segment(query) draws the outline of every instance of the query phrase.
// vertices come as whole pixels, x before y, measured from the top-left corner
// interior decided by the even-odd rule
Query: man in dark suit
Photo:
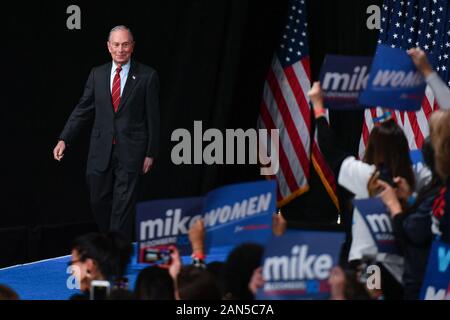
[[[95,219],[101,231],[117,230],[134,239],[132,234],[140,175],[147,173],[152,166],[158,147],[159,125],[159,82],[156,70],[130,59],[134,48],[133,34],[126,26],[117,26],[111,30],[107,45],[112,58],[112,62],[93,68],[90,73],[82,97],[70,116],[53,151],[55,160],[61,161],[67,146],[71,144],[83,126],[93,122],[87,166],[87,176],[91,205]]]

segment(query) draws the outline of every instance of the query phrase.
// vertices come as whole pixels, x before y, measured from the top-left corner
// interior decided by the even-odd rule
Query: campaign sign
[[[137,235],[140,250],[139,262],[147,262],[160,254],[151,249],[155,248],[165,250],[170,245],[175,244],[179,250],[181,255],[191,254],[190,244],[188,238],[188,230],[198,219],[203,218],[206,232],[205,249],[208,254],[211,247],[232,246],[247,242],[256,242],[264,245],[270,237],[272,232],[272,216],[275,212],[276,190],[276,181],[261,181],[231,185],[216,189],[207,194],[206,197],[173,199],[150,201],[137,204]]]
[[[358,99],[360,92],[366,88],[372,59],[371,57],[353,56],[327,55],[324,60],[320,74],[321,88],[322,86],[325,107],[332,109],[361,109]]]
[[[205,200],[205,205],[203,210],[205,225],[207,232],[205,242],[207,248],[228,245],[237,245],[246,242],[253,242],[265,245],[270,238],[272,233],[272,217],[276,210],[276,182],[272,180],[262,181],[238,184],[221,187],[208,193]]]
[[[136,209],[136,224],[137,238],[139,245],[139,251],[138,262],[151,262],[146,257],[146,250],[151,248],[164,249],[171,245],[176,245],[182,255],[190,254],[191,250],[187,234],[190,227],[197,220],[202,217],[202,212],[204,201],[204,197],[196,197],[192,198],[170,199],[142,202],[137,204]]]
[[[410,151],[410,158],[413,165],[416,165],[420,163],[424,163],[422,151],[419,149],[415,149]]]
[[[375,56],[371,69],[367,87],[360,95],[359,101],[362,105],[387,107],[400,110],[419,110],[421,107],[421,103],[424,97],[426,84],[422,75],[416,68],[406,51],[379,44]]]
[[[391,219],[388,210],[380,198],[371,198],[369,199],[356,200],[352,201],[363,217],[364,222],[368,228],[373,239],[377,246],[379,253],[400,254],[396,243]]]
[[[294,300],[317,299],[328,299],[330,295],[330,288],[328,282],[331,270],[338,262],[340,250],[345,237],[344,233],[336,232],[301,231],[289,231],[279,237],[273,237],[270,242],[266,245],[263,262],[263,277],[265,281],[263,286],[257,293],[256,298],[259,300]]]
[[[422,286],[420,297],[421,300],[450,300],[450,244],[439,241],[434,241],[431,248],[427,268]]]

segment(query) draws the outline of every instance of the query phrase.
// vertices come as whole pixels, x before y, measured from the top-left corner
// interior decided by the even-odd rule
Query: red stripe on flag
[[[291,192],[296,191],[299,187],[297,182],[293,173],[282,144],[280,141],[279,148],[279,158],[281,170],[283,171],[285,179]],[[263,100],[261,107],[260,114],[263,121],[267,130],[269,130],[269,134],[271,129],[277,129],[272,119],[270,114],[264,101]]]
[[[309,80],[311,81],[310,63],[310,61],[309,57],[306,57],[300,60],[307,75],[308,79]]]
[[[409,119],[413,132],[417,148],[421,148],[424,140],[424,138],[418,123],[416,113],[412,111],[406,112]]]
[[[435,100],[434,98],[434,102],[433,106],[434,104],[434,109],[432,110],[436,111],[440,109],[439,103],[438,105],[436,98]]]
[[[284,69],[285,73],[293,93],[295,97],[303,118],[306,125],[308,129],[308,136],[311,131],[311,117],[309,105],[306,99],[305,94],[293,69],[292,66],[290,66]]]
[[[422,102],[422,107],[424,112],[427,119],[429,119],[430,116],[432,112],[433,111],[431,106],[429,102],[427,97],[425,96]]]
[[[305,150],[303,144],[291,115],[288,107],[285,100],[280,87],[274,73],[271,68],[268,75],[267,80],[272,91],[274,98],[278,105],[278,109],[283,120],[284,125],[292,143],[295,152],[301,164],[306,177],[308,180],[310,176],[309,167],[309,159]]]
[[[362,132],[363,142],[366,147],[368,142],[369,136],[369,130],[365,119],[364,118]]]
[[[391,109],[393,110],[390,110],[392,117],[392,118],[396,123],[397,121],[397,116],[395,112],[395,110]]]

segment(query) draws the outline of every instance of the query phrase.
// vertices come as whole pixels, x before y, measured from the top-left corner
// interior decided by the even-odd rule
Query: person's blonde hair
[[[435,155],[435,163],[436,171],[442,180],[445,181],[450,177],[450,110],[443,111],[442,109],[438,111],[434,112],[430,118],[430,135]]]

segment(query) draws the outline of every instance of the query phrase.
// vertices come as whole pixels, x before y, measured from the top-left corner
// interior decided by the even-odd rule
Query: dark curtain
[[[213,188],[230,183],[261,179],[257,165],[173,165],[170,159],[171,150],[176,143],[169,140],[175,128],[186,128],[192,133],[195,119],[203,121],[203,130],[210,128],[255,128],[265,76],[281,33],[288,1],[224,0],[160,1],[111,1],[107,3],[92,1],[46,1],[40,0],[25,5],[17,1],[1,14],[6,30],[2,45],[3,96],[0,111],[0,133],[3,141],[2,164],[2,199],[0,203],[0,239],[2,254],[0,265],[24,262],[33,259],[68,253],[70,242],[76,235],[95,229],[89,207],[85,176],[89,130],[84,131],[59,164],[52,159],[52,151],[59,133],[81,94],[90,68],[110,60],[106,47],[107,34],[112,26],[125,23],[133,30],[136,42],[134,59],[152,66],[158,71],[161,82],[161,123],[160,154],[152,171],[143,182],[142,200],[202,195]],[[308,0],[310,48],[313,75],[316,79],[325,53],[365,55],[373,55],[377,33],[366,28],[366,7],[378,1],[340,1]],[[290,219],[328,223],[334,221],[336,213],[317,177],[313,175],[311,192],[293,202],[284,209]],[[356,153],[360,133],[362,114],[358,112],[332,112],[331,120],[337,136],[346,149]],[[67,30],[66,25],[66,7],[76,3],[81,9],[81,30]],[[10,242],[16,243],[17,250],[11,250]]]

